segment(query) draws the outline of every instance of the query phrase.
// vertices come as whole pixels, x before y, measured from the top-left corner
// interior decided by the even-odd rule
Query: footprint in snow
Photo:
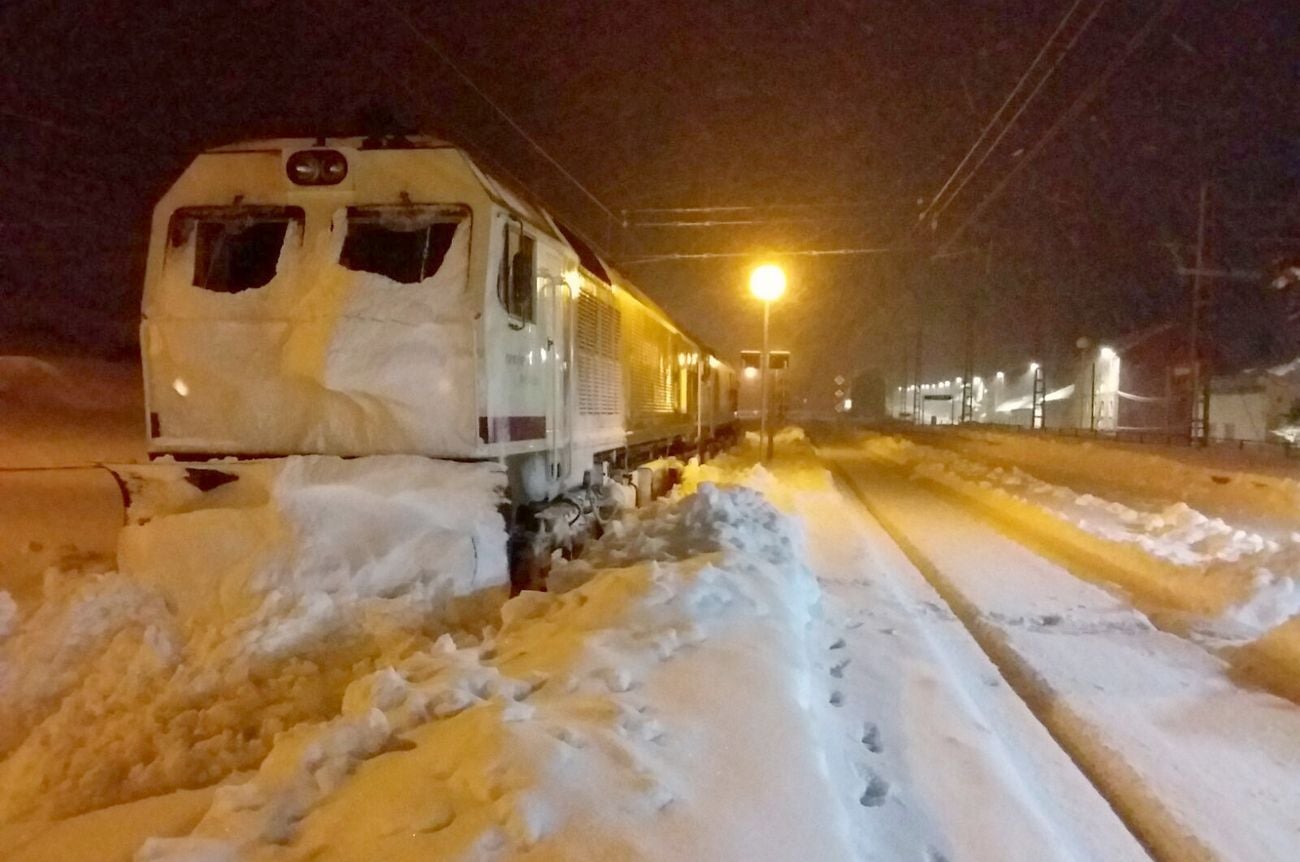
[[[830,650],[834,650],[843,649],[846,645],[846,641],[842,638],[837,638],[829,647]]]
[[[871,752],[877,754],[883,752],[883,745],[880,738],[880,734],[878,726],[872,722],[866,722],[863,726],[862,736],[860,742]]]
[[[587,745],[587,741],[584,735],[577,731],[571,728],[563,726],[548,728],[548,732],[556,739],[575,749],[584,749]]]
[[[842,678],[845,668],[851,663],[851,659],[845,658],[833,665],[830,670],[830,675],[835,678]]]
[[[877,775],[869,772],[868,776],[867,785],[859,801],[863,807],[878,807],[884,804],[888,796],[890,788],[889,782]]]
[[[844,699],[843,694],[838,691],[833,691],[830,696],[829,700],[830,704],[836,707],[839,707],[843,705]]]

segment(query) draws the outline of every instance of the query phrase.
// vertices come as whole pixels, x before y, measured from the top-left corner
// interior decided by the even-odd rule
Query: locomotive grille
[[[670,413],[675,410],[674,382],[677,372],[672,334],[642,309],[638,308],[632,313],[628,328],[629,345],[626,354],[630,383],[631,412],[635,416]]]
[[[578,406],[580,415],[615,415],[621,412],[621,377],[619,359],[621,315],[618,309],[602,297],[583,289],[578,301],[576,343],[578,382]]]

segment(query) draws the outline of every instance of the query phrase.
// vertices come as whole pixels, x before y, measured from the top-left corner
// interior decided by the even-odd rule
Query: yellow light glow
[[[782,269],[774,264],[765,264],[756,268],[751,275],[749,285],[751,293],[757,298],[765,302],[771,302],[780,298],[784,293],[786,286],[786,277]]]
[[[751,380],[757,378],[759,375],[759,369],[753,366],[749,366],[744,369],[744,377]]]
[[[708,359],[709,367],[715,369],[719,368],[721,366],[721,362],[717,358],[713,356],[709,356]]]
[[[1099,350],[1100,358],[1108,360],[1113,359],[1116,355],[1115,351],[1111,348],[1103,345]]]
[[[563,277],[563,281],[569,289],[573,298],[577,299],[580,295],[582,283],[581,277],[577,269],[565,271]]]
[[[182,397],[187,397],[189,393],[189,387],[182,379],[178,378],[173,381],[173,389]]]

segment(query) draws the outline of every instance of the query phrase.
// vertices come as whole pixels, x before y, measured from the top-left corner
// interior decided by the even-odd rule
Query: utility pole
[[[915,345],[914,379],[913,402],[913,424],[923,424],[921,405],[923,404],[921,392],[922,359],[923,337],[923,320],[918,316]]]
[[[1202,364],[1203,357],[1201,331],[1205,323],[1202,319],[1205,300],[1206,281],[1205,277],[1206,227],[1209,191],[1209,180],[1203,180],[1200,186],[1195,269],[1193,273],[1191,319],[1190,324],[1191,381],[1190,406],[1191,411],[1189,435],[1192,442],[1205,444],[1208,433],[1208,384]],[[1207,391],[1202,401],[1202,386]]]
[[[902,420],[902,414],[908,409],[907,400],[907,394],[911,377],[911,359],[905,333],[900,333],[900,343],[902,358],[901,397],[897,399],[898,407],[898,419]]]
[[[965,356],[962,391],[961,420],[962,424],[973,421],[974,403],[973,405],[974,387],[975,319],[978,307],[977,295],[973,283],[968,293],[965,325]],[[990,239],[985,258],[985,270],[984,274],[986,281],[990,279],[993,256],[993,243]]]

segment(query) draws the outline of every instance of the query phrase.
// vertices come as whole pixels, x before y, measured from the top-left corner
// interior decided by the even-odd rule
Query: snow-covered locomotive
[[[141,333],[150,454],[185,460],[279,457],[296,454],[351,456],[402,453],[441,459],[500,461],[507,466],[512,500],[520,505],[546,501],[613,467],[626,467],[665,451],[694,451],[733,434],[737,393],[735,373],[527,196],[489,175],[453,144],[421,137],[268,140],[223,147],[199,155],[155,208],[145,284]]]

